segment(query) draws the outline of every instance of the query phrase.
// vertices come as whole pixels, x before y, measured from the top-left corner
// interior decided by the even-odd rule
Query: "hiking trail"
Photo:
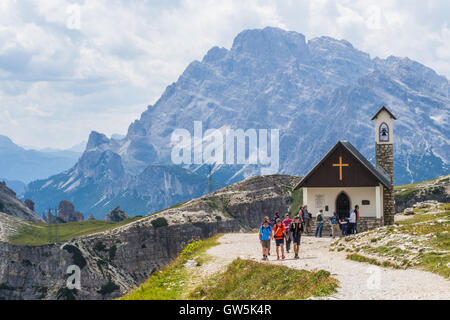
[[[274,241],[271,242],[271,255],[266,263],[278,264],[297,269],[314,270],[322,269],[330,272],[332,276],[339,280],[338,292],[331,296],[324,299],[352,300],[367,299],[373,300],[394,299],[450,299],[450,282],[442,277],[430,272],[413,269],[399,269],[385,268],[363,263],[347,260],[345,252],[329,252],[329,246],[332,242],[332,238],[317,238],[309,236],[302,236],[300,248],[300,260],[293,260],[293,251],[286,255],[286,260],[277,261]],[[227,265],[237,258],[254,260],[261,262],[261,247],[256,234],[240,233],[224,234],[219,240],[220,244],[210,249],[205,253],[213,259],[200,267],[204,278],[218,272],[225,271]]]

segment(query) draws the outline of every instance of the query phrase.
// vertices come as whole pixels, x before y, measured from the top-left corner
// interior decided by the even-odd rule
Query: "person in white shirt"
[[[348,229],[347,229],[349,233],[355,233],[354,227],[356,222],[356,214],[354,210],[351,210],[350,213]]]

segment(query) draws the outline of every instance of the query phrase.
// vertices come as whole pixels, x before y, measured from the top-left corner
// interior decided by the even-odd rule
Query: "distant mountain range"
[[[30,182],[37,179],[43,179],[68,169],[75,165],[83,151],[49,149],[37,150],[29,150],[17,145],[8,137],[0,135],[0,180],[5,180],[9,181],[8,185],[14,189],[20,195],[21,184]]]
[[[429,179],[448,173],[450,155],[449,138],[450,88],[448,80],[431,69],[407,58],[372,59],[368,54],[354,48],[349,42],[326,37],[315,38],[307,41],[302,34],[273,28],[244,31],[237,36],[230,50],[217,47],[212,48],[202,60],[191,62],[176,83],[169,85],[159,100],[142,114],[141,118],[130,125],[127,135],[122,139],[110,139],[99,133],[92,133],[83,156],[72,169],[47,179],[33,182],[29,186],[25,196],[34,200],[39,211],[64,199],[72,201],[84,214],[93,213],[102,218],[109,210],[119,205],[130,214],[148,213],[209,192],[208,170],[207,166],[194,166],[174,167],[170,159],[171,149],[170,136],[176,128],[188,129],[192,134],[194,121],[202,121],[204,129],[229,127],[235,129],[263,128],[280,130],[280,174],[304,175],[338,140],[348,140],[369,159],[374,160],[374,128],[370,119],[383,104],[399,118],[395,125],[395,184],[402,184]],[[260,173],[259,166],[219,165],[213,167],[214,189]]]

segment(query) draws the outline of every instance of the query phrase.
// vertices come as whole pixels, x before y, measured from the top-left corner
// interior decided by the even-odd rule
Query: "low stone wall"
[[[375,229],[379,227],[383,226],[383,220],[381,219],[376,218],[372,217],[360,217],[360,218],[357,225],[357,232],[359,233],[364,232]],[[326,217],[324,223],[322,236],[331,236],[331,224],[328,219],[328,217]],[[313,235],[316,229],[316,222],[314,217],[311,221],[311,230]]]

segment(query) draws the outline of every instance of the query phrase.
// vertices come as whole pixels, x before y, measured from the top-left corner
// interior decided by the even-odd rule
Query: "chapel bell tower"
[[[396,118],[384,105],[375,115],[372,119],[375,123],[376,158],[376,165],[383,168],[386,173],[390,175],[390,189],[383,187],[383,201],[384,205],[383,209],[384,213],[383,216],[385,225],[392,225],[394,222],[395,209],[394,192],[394,150],[393,146],[394,140],[393,123]]]

